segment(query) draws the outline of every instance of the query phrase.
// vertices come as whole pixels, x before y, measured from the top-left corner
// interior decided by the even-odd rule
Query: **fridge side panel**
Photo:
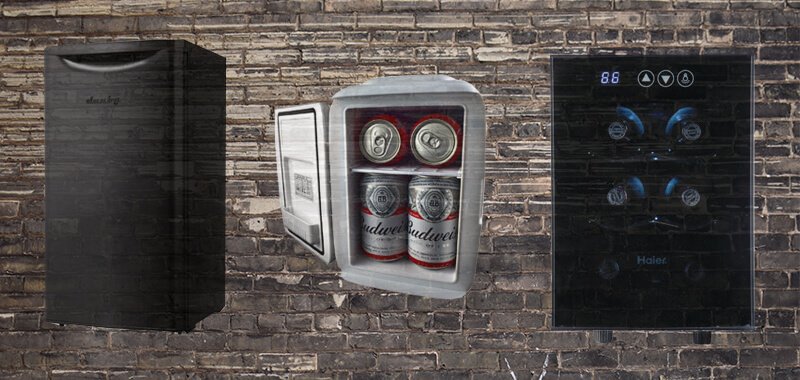
[[[176,282],[175,291],[177,327],[182,330],[191,330],[195,324],[210,314],[220,310],[224,306],[225,258],[225,159],[226,137],[225,58],[190,43],[185,43],[183,82],[183,135],[181,141],[176,141],[176,150],[181,152],[180,193],[183,199],[181,208],[176,216],[181,222],[184,233],[176,236],[176,243],[181,249],[176,256],[177,263],[174,271]]]

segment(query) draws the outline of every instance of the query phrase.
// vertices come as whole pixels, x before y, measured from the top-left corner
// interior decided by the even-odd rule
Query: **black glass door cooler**
[[[562,56],[552,57],[553,263],[553,329],[673,329],[690,330],[747,329],[753,326],[753,226],[752,59],[748,56],[662,56],[656,57]]]

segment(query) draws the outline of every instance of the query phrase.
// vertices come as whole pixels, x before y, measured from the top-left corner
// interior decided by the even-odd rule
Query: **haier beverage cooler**
[[[46,319],[51,322],[113,327],[177,330],[190,330],[200,320],[224,305],[225,59],[199,47],[183,41],[148,41],[50,47],[45,51],[46,297]]]
[[[553,91],[553,328],[620,329],[675,329],[705,331],[720,329],[747,329],[753,327],[753,204],[752,59],[748,56],[612,57],[560,56],[552,59]],[[707,342],[708,334],[696,334],[698,344]]]
[[[344,279],[365,286],[430,297],[451,299],[463,296],[469,288],[475,273],[482,218],[482,201],[484,185],[484,149],[485,131],[484,108],[479,92],[469,83],[440,75],[376,78],[361,85],[345,88],[336,94],[330,107],[321,103],[276,109],[276,145],[281,206],[286,232],[325,262],[337,261]]]

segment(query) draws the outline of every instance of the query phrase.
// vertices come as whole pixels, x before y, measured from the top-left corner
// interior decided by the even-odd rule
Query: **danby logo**
[[[637,261],[637,265],[667,265],[667,257],[647,256],[637,256],[636,263]]]
[[[89,104],[112,105],[117,106],[115,105],[119,105],[120,99],[119,97],[114,97],[108,96],[104,98],[101,97],[97,98],[93,97],[95,96],[90,96],[90,97],[86,99],[86,103]]]

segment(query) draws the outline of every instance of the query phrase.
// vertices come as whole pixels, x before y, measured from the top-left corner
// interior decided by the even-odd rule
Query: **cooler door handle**
[[[141,59],[131,62],[109,64],[95,63],[89,63],[77,62],[66,57],[59,57],[64,64],[69,67],[76,70],[99,73],[103,73],[124,71],[144,66],[153,61],[158,51],[152,51],[152,53]]]
[[[319,238],[320,224],[310,224],[296,216],[288,210],[284,208],[282,211],[284,216],[283,219],[285,227],[297,235],[307,243],[313,245],[319,243]]]

